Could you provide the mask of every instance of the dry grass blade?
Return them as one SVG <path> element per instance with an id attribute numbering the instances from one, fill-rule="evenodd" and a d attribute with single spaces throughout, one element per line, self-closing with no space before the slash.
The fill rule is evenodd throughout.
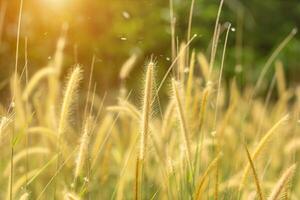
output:
<path id="1" fill-rule="evenodd" d="M 211 76 L 214 65 L 216 50 L 217 50 L 218 42 L 219 37 L 220 29 L 219 21 L 223 5 L 224 1 L 225 0 L 221 0 L 219 6 L 217 15 L 215 24 L 213 37 L 211 53 L 210 57 L 209 70 L 209 81 L 211 78 Z"/>
<path id="2" fill-rule="evenodd" d="M 28 178 L 30 178 L 34 176 L 38 171 L 38 169 L 34 169 L 19 177 L 18 178 L 14 183 L 12 187 L 12 193 L 10 197 L 9 192 L 6 198 L 6 200 L 11 199 L 15 199 L 15 197 L 17 194 L 17 193 L 26 182 Z"/>
<path id="3" fill-rule="evenodd" d="M 116 112 L 123 112 L 130 116 L 131 116 L 135 119 L 139 121 L 142 117 L 142 115 L 138 109 L 132 104 L 129 102 L 124 100 L 120 100 L 120 105 L 116 106 L 109 106 L 107 107 L 107 111 Z"/>
<path id="4" fill-rule="evenodd" d="M 250 154 L 248 149 L 246 145 L 245 144 L 245 148 L 247 155 L 248 161 L 249 161 L 253 174 L 256 186 L 257 192 L 259 196 L 259 198 L 260 200 L 264 200 L 264 198 L 260 183 L 260 181 L 259 181 L 255 167 Z"/>
<path id="5" fill-rule="evenodd" d="M 281 98 L 284 96 L 286 89 L 286 82 L 285 78 L 284 69 L 282 62 L 278 61 L 276 61 L 275 64 L 276 72 L 275 70 L 276 75 L 277 83 L 278 92 Z"/>
<path id="6" fill-rule="evenodd" d="M 219 198 L 219 175 L 220 177 L 219 173 L 220 169 L 219 171 L 219 162 L 217 162 L 215 173 L 215 181 L 214 196 L 214 200 L 218 200 Z"/>
<path id="7" fill-rule="evenodd" d="M 74 149 L 68 156 L 64 161 L 57 169 L 55 173 L 50 179 L 43 189 L 40 192 L 36 199 L 38 200 L 41 199 L 44 193 L 59 173 L 66 164 L 73 156 L 73 155 L 77 150 L 77 148 L 74 148 Z M 60 155 L 56 155 L 52 158 L 54 159 Z"/>
<path id="8" fill-rule="evenodd" d="M 24 149 L 16 154 L 15 155 L 13 161 L 13 165 L 16 166 L 18 162 L 19 162 L 23 159 L 27 157 L 26 156 L 30 155 L 31 156 L 35 154 L 44 156 L 50 153 L 50 150 L 48 148 L 40 147 L 31 147 L 27 149 Z M 5 169 L 3 175 L 8 176 L 9 174 L 10 166 L 11 168 L 10 164 L 7 165 Z"/>
<path id="9" fill-rule="evenodd" d="M 200 52 L 197 57 L 197 61 L 198 60 L 201 72 L 206 82 L 209 81 L 209 64 L 204 54 Z"/>
<path id="10" fill-rule="evenodd" d="M 194 75 L 195 58 L 195 51 L 193 51 L 191 57 L 189 69 L 189 73 L 187 82 L 186 91 L 186 106 L 188 109 L 191 103 L 192 93 L 192 87 Z"/>
<path id="11" fill-rule="evenodd" d="M 51 164 L 55 161 L 58 155 L 54 155 L 50 160 L 41 167 L 37 169 L 36 173 L 28 180 L 26 180 L 27 183 L 26 184 L 27 186 L 31 184 L 39 175 L 41 175 L 44 170 Z"/>
<path id="12" fill-rule="evenodd" d="M 208 97 L 210 93 L 211 89 L 211 84 L 209 81 L 205 89 L 204 90 L 202 97 L 201 104 L 200 112 L 199 121 L 199 132 L 201 132 L 201 128 L 202 129 L 205 116 L 206 112 L 206 108 Z"/>
<path id="13" fill-rule="evenodd" d="M 206 180 L 209 174 L 217 165 L 222 155 L 220 152 L 215 159 L 211 162 L 201 177 L 200 177 L 198 185 L 196 190 L 195 197 L 194 199 L 196 200 L 200 200 L 202 195 L 201 192 L 203 191 L 203 187 Z"/>
<path id="14" fill-rule="evenodd" d="M 22 96 L 22 99 L 25 101 L 27 101 L 30 95 L 34 89 L 38 84 L 41 79 L 48 76 L 49 75 L 53 74 L 55 72 L 53 68 L 51 67 L 45 67 L 34 74 L 34 75 L 30 80 L 28 84 L 27 84 Z"/>
<path id="15" fill-rule="evenodd" d="M 186 118 L 184 111 L 183 104 L 179 93 L 177 84 L 175 80 L 176 79 L 172 79 L 172 87 L 175 99 L 178 116 L 180 123 L 181 131 L 183 138 L 185 150 L 189 166 L 190 168 L 191 166 L 191 146 L 189 140 L 189 133 L 188 126 Z"/>
<path id="16" fill-rule="evenodd" d="M 12 107 L 14 108 L 15 112 L 15 127 L 18 131 L 19 130 L 25 127 L 26 123 L 26 114 L 24 106 L 24 103 L 22 102 L 21 91 L 22 91 L 21 87 L 21 83 L 20 79 L 18 75 L 15 75 L 11 80 L 11 91 L 13 96 Z"/>
<path id="17" fill-rule="evenodd" d="M 195 0 L 192 0 L 191 3 L 189 16 L 188 25 L 187 41 L 188 41 L 190 40 L 191 32 L 192 21 L 193 15 L 194 6 Z M 189 47 L 187 50 L 187 54 L 189 57 Z"/>
<path id="18" fill-rule="evenodd" d="M 291 180 L 295 172 L 296 168 L 296 164 L 294 164 L 288 168 L 283 174 L 274 187 L 268 199 L 269 200 L 276 200 L 280 199 L 280 195 L 285 187 L 286 187 L 289 181 L 290 180 Z"/>
<path id="19" fill-rule="evenodd" d="M 174 61 L 176 54 L 176 48 L 175 35 L 175 31 L 176 17 L 175 19 L 174 15 L 173 0 L 169 0 L 170 8 L 170 22 L 171 38 L 171 45 L 172 57 L 172 61 Z"/>
<path id="20" fill-rule="evenodd" d="M 264 77 L 269 69 L 269 68 L 275 59 L 278 55 L 288 43 L 296 34 L 298 30 L 296 29 L 298 28 L 294 28 L 290 33 L 279 45 L 274 51 L 267 61 L 265 65 L 264 65 L 257 81 L 254 90 L 254 96 L 255 94 L 255 93 L 260 87 Z"/>
<path id="21" fill-rule="evenodd" d="M 172 99 L 169 103 L 164 115 L 162 124 L 161 129 L 161 133 L 163 134 L 163 138 L 167 138 L 168 132 L 169 134 L 170 127 L 172 123 L 172 114 L 174 113 L 175 103 Z"/>
<path id="22" fill-rule="evenodd" d="M 135 188 L 134 192 L 135 198 L 133 199 L 137 200 L 140 200 L 141 198 L 141 190 L 142 180 L 142 176 L 141 172 L 143 163 L 141 163 L 142 161 L 138 158 L 136 161 L 136 168 L 135 175 L 136 179 L 135 182 Z"/>
<path id="23" fill-rule="evenodd" d="M 96 137 L 94 139 L 93 146 L 92 144 L 91 151 L 91 157 L 93 158 L 92 161 L 92 165 L 93 167 L 96 163 L 94 162 L 96 162 L 99 155 L 98 150 L 100 147 L 103 141 L 105 133 L 109 130 L 110 126 L 113 122 L 113 119 L 111 115 L 106 115 L 106 116 L 103 120 L 101 124 L 95 134 L 96 134 Z"/>
<path id="24" fill-rule="evenodd" d="M 156 90 L 155 95 L 155 99 L 158 96 L 159 92 L 162 88 L 163 85 L 167 79 L 169 74 L 172 70 L 176 64 L 177 60 L 179 59 L 179 55 L 186 49 L 197 36 L 195 33 L 193 36 L 186 44 L 183 48 L 183 49 L 179 51 L 177 55 L 174 59 L 172 63 L 164 75 L 161 81 Z M 152 104 L 155 102 L 153 101 L 151 104 Z"/>
<path id="25" fill-rule="evenodd" d="M 263 148 L 267 143 L 271 137 L 272 137 L 275 132 L 276 129 L 284 122 L 288 120 L 289 116 L 290 115 L 286 115 L 280 119 L 264 136 L 260 141 L 256 148 L 255 149 L 252 155 L 251 154 L 251 158 L 254 162 L 258 156 L 261 152 Z M 243 173 L 239 190 L 241 191 L 243 189 L 247 175 L 248 175 L 251 166 L 248 164 L 245 169 Z"/>
<path id="26" fill-rule="evenodd" d="M 188 45 L 186 49 L 185 46 L 187 45 L 183 42 L 182 44 L 181 42 L 180 49 L 178 55 L 179 56 L 177 68 L 177 79 L 183 83 L 184 83 L 185 79 L 185 78 L 184 74 L 185 76 L 186 60 L 187 60 L 186 55 L 187 57 L 186 53 L 189 46 Z"/>
<path id="27" fill-rule="evenodd" d="M 222 79 L 224 64 L 226 50 L 228 38 L 231 25 L 230 23 L 227 28 L 225 40 L 224 45 L 222 56 L 220 72 L 219 76 L 218 85 L 216 101 L 215 116 L 214 122 L 214 126 L 216 126 L 218 115 L 218 109 L 220 98 L 220 94 Z"/>

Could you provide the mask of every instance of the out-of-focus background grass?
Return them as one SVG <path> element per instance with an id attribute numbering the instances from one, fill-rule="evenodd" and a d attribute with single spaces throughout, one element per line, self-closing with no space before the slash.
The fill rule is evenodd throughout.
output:
<path id="1" fill-rule="evenodd" d="M 132 87 L 143 70 L 145 59 L 149 59 L 151 55 L 155 56 L 162 72 L 170 65 L 171 47 L 169 0 L 64 0 L 25 0 L 22 14 L 20 48 L 20 66 L 24 65 L 25 37 L 28 41 L 29 74 L 44 66 L 52 57 L 55 50 L 55 44 L 61 32 L 63 23 L 67 22 L 69 26 L 64 61 L 65 69 L 77 62 L 82 64 L 88 74 L 92 56 L 96 55 L 95 71 L 94 76 L 98 85 L 98 90 L 103 91 L 118 87 L 119 83 L 118 74 L 123 62 L 133 53 L 139 53 L 138 63 L 132 74 L 128 84 Z M 248 81 L 255 81 L 262 66 L 276 46 L 284 39 L 294 27 L 300 27 L 300 4 L 298 0 L 250 0 L 225 0 L 224 6 L 221 17 L 221 22 L 231 22 L 235 30 L 230 33 L 225 70 L 225 77 L 229 78 L 237 75 L 240 85 Z M 5 82 L 8 76 L 13 70 L 15 55 L 17 24 L 20 0 L 0 0 L 1 9 L 0 20 L 1 29 L 0 48 L 0 80 Z M 192 34 L 198 35 L 190 47 L 208 54 L 219 2 L 218 0 L 196 0 L 195 5 L 192 26 Z M 279 57 L 284 63 L 289 84 L 295 84 L 300 78 L 299 58 L 300 44 L 299 36 L 297 35 L 280 54 Z M 176 18 L 176 36 L 180 42 L 186 40 L 190 0 L 174 0 L 174 14 Z M 269 81 L 272 74 L 272 69 L 267 77 Z"/>

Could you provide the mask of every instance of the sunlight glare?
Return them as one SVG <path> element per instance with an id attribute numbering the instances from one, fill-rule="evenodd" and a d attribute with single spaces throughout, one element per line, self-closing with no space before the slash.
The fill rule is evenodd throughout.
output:
<path id="1" fill-rule="evenodd" d="M 70 0 L 43 0 L 43 1 L 46 6 L 50 6 L 56 8 L 64 8 L 62 7 L 66 6 L 67 2 L 68 4 Z"/>

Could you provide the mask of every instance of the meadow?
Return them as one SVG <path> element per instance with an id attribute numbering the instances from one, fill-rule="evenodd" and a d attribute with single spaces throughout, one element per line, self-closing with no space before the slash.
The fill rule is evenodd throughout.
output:
<path id="1" fill-rule="evenodd" d="M 300 86 L 288 86 L 285 73 L 285 63 L 278 59 L 278 56 L 297 33 L 296 27 L 279 43 L 263 66 L 254 83 L 250 82 L 240 87 L 235 77 L 227 81 L 223 78 L 226 61 L 226 52 L 229 35 L 235 30 L 229 22 L 219 22 L 222 12 L 223 0 L 220 3 L 212 36 L 209 54 L 189 47 L 198 36 L 191 33 L 194 0 L 192 0 L 186 39 L 176 46 L 174 24 L 170 26 L 172 34 L 170 49 L 172 53 L 170 64 L 162 76 L 158 76 L 159 67 L 156 57 L 152 55 L 144 57 L 144 77 L 136 81 L 136 86 L 141 90 L 135 91 L 126 84 L 133 69 L 137 67 L 137 54 L 132 54 L 120 67 L 119 74 L 120 88 L 98 95 L 94 75 L 95 57 L 93 57 L 88 75 L 81 64 L 66 66 L 64 62 L 68 28 L 64 26 L 51 60 L 45 60 L 44 66 L 29 76 L 26 55 L 24 66 L 19 64 L 19 37 L 17 37 L 16 56 L 13 73 L 8 77 L 9 103 L 0 100 L 0 199 L 63 199 L 68 200 L 91 199 L 133 199 L 137 200 L 172 199 L 214 199 L 273 200 L 286 199 L 295 200 L 300 198 L 300 178 L 298 167 L 300 143 L 299 129 L 300 125 Z M 270 69 L 275 69 L 272 78 L 269 82 L 266 76 Z M 68 70 L 67 76 L 62 72 Z"/>

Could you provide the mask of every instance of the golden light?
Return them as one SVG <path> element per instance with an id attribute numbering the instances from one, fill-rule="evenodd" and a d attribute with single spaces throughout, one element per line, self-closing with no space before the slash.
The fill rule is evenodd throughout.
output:
<path id="1" fill-rule="evenodd" d="M 42 3 L 46 5 L 44 6 L 48 6 L 56 9 L 65 7 L 67 4 L 71 2 L 71 0 L 41 0 L 44 2 Z"/>

